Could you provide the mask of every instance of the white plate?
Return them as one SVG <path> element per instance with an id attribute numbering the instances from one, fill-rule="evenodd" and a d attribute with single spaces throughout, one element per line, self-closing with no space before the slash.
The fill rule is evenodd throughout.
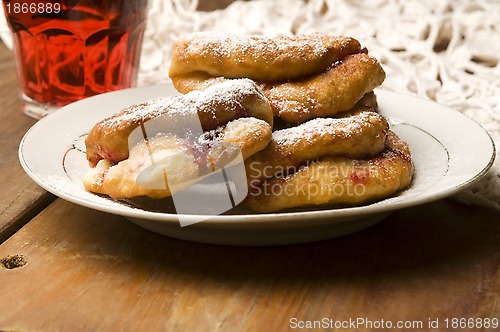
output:
<path id="1" fill-rule="evenodd" d="M 74 103 L 41 120 L 28 131 L 20 144 L 19 155 L 22 166 L 30 177 L 46 190 L 69 201 L 90 208 L 124 216 L 138 225 L 155 232 L 177 238 L 200 242 L 233 245 L 275 245 L 299 243 L 326 239 L 354 232 L 372 225 L 379 221 L 395 210 L 429 202 L 454 194 L 481 178 L 491 167 L 496 152 L 492 139 L 480 125 L 460 113 L 432 102 L 409 96 L 381 90 L 377 92 L 380 112 L 390 120 L 393 130 L 409 144 L 416 169 L 415 176 L 410 188 L 397 196 L 366 206 L 347 208 L 317 208 L 266 214 L 258 214 L 239 206 L 224 214 L 187 227 L 180 227 L 177 215 L 173 213 L 158 212 L 95 195 L 85 191 L 82 185 L 82 177 L 88 167 L 85 157 L 83 139 L 95 123 L 129 105 L 153 98 L 177 94 L 171 85 L 162 85 L 124 90 L 97 96 Z"/>

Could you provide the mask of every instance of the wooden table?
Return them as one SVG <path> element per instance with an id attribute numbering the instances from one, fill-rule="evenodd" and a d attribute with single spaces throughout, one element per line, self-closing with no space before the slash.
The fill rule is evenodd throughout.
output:
<path id="1" fill-rule="evenodd" d="M 283 331 L 318 323 L 335 331 L 382 331 L 391 324 L 396 331 L 397 323 L 415 327 L 406 330 L 432 330 L 438 322 L 441 331 L 454 331 L 454 324 L 465 318 L 500 319 L 500 214 L 484 208 L 465 206 L 449 199 L 395 212 L 381 223 L 355 234 L 313 244 L 278 247 L 227 247 L 197 244 L 164 237 L 139 228 L 121 217 L 84 208 L 54 197 L 37 186 L 24 174 L 17 160 L 17 148 L 22 136 L 35 121 L 20 113 L 12 54 L 0 45 L 0 116 L 1 120 L 0 173 L 1 192 L 0 203 L 0 258 L 4 266 L 0 266 L 0 331 L 73 331 L 77 330 L 184 331 Z M 468 331 L 498 331 L 492 328 L 475 328 Z"/>

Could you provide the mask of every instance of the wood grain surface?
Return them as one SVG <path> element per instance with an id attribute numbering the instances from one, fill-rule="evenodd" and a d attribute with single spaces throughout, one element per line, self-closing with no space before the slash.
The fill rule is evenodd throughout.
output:
<path id="1" fill-rule="evenodd" d="M 20 100 L 18 94 L 18 88 L 13 54 L 0 41 L 0 170 L 0 243 L 2 242 L 20 228 L 53 200 L 52 196 L 38 186 L 25 174 L 20 165 L 17 152 L 20 141 L 26 132 L 36 121 L 22 114 Z"/>
<path id="2" fill-rule="evenodd" d="M 0 307 L 0 329 L 20 331 L 130 330 L 135 331 L 288 331 L 295 318 L 302 321 L 328 319 L 343 320 L 363 318 L 372 321 L 412 321 L 428 324 L 429 320 L 463 317 L 500 317 L 500 225 L 497 214 L 482 208 L 465 206 L 447 200 L 396 212 L 379 224 L 359 233 L 313 244 L 262 248 L 213 246 L 191 243 L 160 236 L 140 228 L 121 217 L 94 211 L 58 199 L 0 247 L 0 257 L 23 255 L 28 264 L 15 269 L 0 269 L 0 279 L 3 286 Z M 442 326 L 439 331 L 455 331 Z M 469 217 L 481 214 L 481 219 Z M 350 329 L 332 329 L 337 332 Z"/>
<path id="3" fill-rule="evenodd" d="M 199 0 L 197 10 L 202 11 L 211 11 L 216 10 L 223 9 L 230 5 L 235 0 Z"/>

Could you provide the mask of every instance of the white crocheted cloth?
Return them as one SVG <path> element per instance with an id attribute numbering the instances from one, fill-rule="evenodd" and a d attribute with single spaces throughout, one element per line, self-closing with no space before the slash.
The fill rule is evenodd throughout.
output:
<path id="1" fill-rule="evenodd" d="M 140 67 L 139 85 L 149 85 L 167 82 L 172 42 L 180 36 L 191 32 L 205 30 L 227 31 L 246 34 L 253 33 L 264 33 L 268 35 L 301 33 L 317 31 L 354 37 L 361 41 L 382 64 L 387 74 L 383 88 L 399 92 L 412 93 L 450 107 L 471 117 L 481 124 L 492 136 L 498 148 L 496 161 L 490 173 L 481 181 L 454 197 L 465 203 L 486 205 L 500 210 L 500 65 L 500 1 L 494 0 L 370 0 L 288 0 L 236 1 L 224 10 L 209 12 L 196 11 L 198 0 L 151 0 L 151 7 Z"/>

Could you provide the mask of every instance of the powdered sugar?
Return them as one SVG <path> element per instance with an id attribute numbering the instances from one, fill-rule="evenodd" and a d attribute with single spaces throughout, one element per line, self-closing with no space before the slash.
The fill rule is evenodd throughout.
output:
<path id="1" fill-rule="evenodd" d="M 212 86 L 203 91 L 193 91 L 185 95 L 153 99 L 136 105 L 131 106 L 111 117 L 103 121 L 102 125 L 111 128 L 115 127 L 121 123 L 128 122 L 140 123 L 168 114 L 168 118 L 189 118 L 200 113 L 213 114 L 214 118 L 215 114 L 216 105 L 226 104 L 234 106 L 247 96 L 256 95 L 261 95 L 254 83 L 248 79 L 239 79 L 235 80 L 227 80 Z"/>
<path id="2" fill-rule="evenodd" d="M 375 117 L 380 118 L 380 115 L 370 112 L 363 112 L 355 117 L 343 118 L 338 119 L 332 118 L 318 118 L 310 120 L 298 126 L 280 130 L 273 132 L 272 139 L 284 148 L 297 145 L 299 141 L 305 141 L 311 145 L 318 136 L 335 136 L 348 138 L 354 136 L 362 131 L 362 126 L 370 123 L 372 118 Z"/>
<path id="3" fill-rule="evenodd" d="M 188 136 L 197 137 L 205 131 L 214 129 L 232 120 L 243 117 L 250 116 L 262 117 L 271 121 L 272 117 L 272 112 L 269 105 L 266 110 L 266 100 L 251 80 L 247 79 L 239 79 L 237 80 L 227 80 L 212 86 L 203 91 L 194 91 L 188 94 L 150 100 L 127 108 L 109 118 L 103 120 L 95 125 L 91 130 L 86 140 L 87 157 L 91 165 L 95 165 L 100 159 L 108 159 L 116 163 L 127 158 L 129 154 L 129 149 L 145 138 L 151 138 L 159 134 L 170 134 L 185 138 Z"/>
<path id="4" fill-rule="evenodd" d="M 209 52 L 218 56 L 230 58 L 234 55 L 234 50 L 240 51 L 246 56 L 256 57 L 266 55 L 275 56 L 284 53 L 288 53 L 292 50 L 297 54 L 308 52 L 312 52 L 316 58 L 324 55 L 329 51 L 320 35 L 313 34 L 307 36 L 307 39 L 303 37 L 293 38 L 283 36 L 278 39 L 272 39 L 263 35 L 251 35 L 247 36 L 234 34 L 211 32 L 197 32 L 182 38 L 189 42 L 187 50 L 188 53 L 203 55 L 204 52 Z"/>

